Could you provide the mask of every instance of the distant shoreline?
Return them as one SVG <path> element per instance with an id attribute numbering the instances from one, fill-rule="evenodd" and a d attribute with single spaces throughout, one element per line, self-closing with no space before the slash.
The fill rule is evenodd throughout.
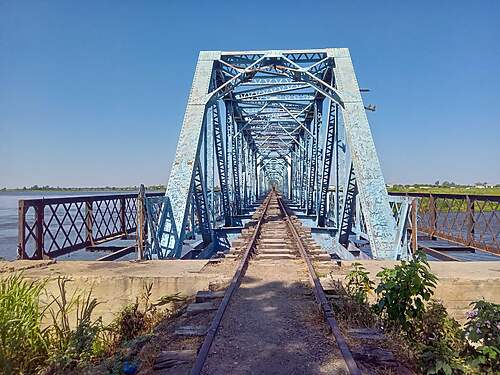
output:
<path id="1" fill-rule="evenodd" d="M 36 189 L 32 188 L 6 188 L 0 189 L 0 193 L 3 192 L 36 192 L 40 193 L 49 192 L 86 192 L 93 191 L 97 192 L 104 191 L 130 192 L 135 192 L 139 191 L 139 187 L 114 187 L 84 188 L 63 188 L 60 187 L 56 188 L 40 188 Z M 165 191 L 167 187 L 161 186 L 145 186 L 146 191 Z"/>
<path id="2" fill-rule="evenodd" d="M 500 185 L 488 186 L 469 186 L 465 185 L 445 186 L 429 185 L 425 184 L 403 185 L 396 184 L 392 185 L 387 185 L 388 192 L 406 192 L 417 193 L 450 194 L 488 195 L 500 195 Z M 2 192 L 19 193 L 46 193 L 53 192 L 57 193 L 70 192 L 139 192 L 139 186 L 125 187 L 70 187 L 66 188 L 62 187 L 44 187 L 14 188 L 4 188 L 0 189 L 0 195 Z M 146 191 L 158 191 L 165 192 L 167 187 L 163 185 L 151 185 L 145 187 Z"/>

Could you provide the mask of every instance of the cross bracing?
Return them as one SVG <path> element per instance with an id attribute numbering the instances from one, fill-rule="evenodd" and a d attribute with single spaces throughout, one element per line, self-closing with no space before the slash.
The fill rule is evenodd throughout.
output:
<path id="1" fill-rule="evenodd" d="M 238 217 L 250 210 L 254 203 L 272 187 L 282 192 L 293 205 L 315 220 L 317 225 L 337 231 L 331 238 L 336 245 L 346 247 L 357 229 L 354 215 L 362 215 L 363 235 L 369 240 L 372 255 L 377 258 L 393 258 L 402 254 L 397 223 L 404 222 L 393 215 L 363 103 L 348 50 L 343 47 L 312 50 L 218 52 L 214 51 L 200 52 L 166 192 L 171 206 L 171 221 L 177 229 L 175 243 L 169 256 L 179 256 L 187 232 L 196 229 L 208 247 L 215 238 L 213 232 L 217 227 L 236 225 Z"/>

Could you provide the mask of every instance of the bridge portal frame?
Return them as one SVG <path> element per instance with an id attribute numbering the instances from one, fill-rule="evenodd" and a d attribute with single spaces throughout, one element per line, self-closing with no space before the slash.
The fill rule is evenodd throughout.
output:
<path id="1" fill-rule="evenodd" d="M 327 48 L 314 50 L 238 51 L 234 52 L 204 51 L 200 52 L 166 191 L 172 207 L 172 221 L 177 229 L 176 241 L 167 252 L 172 256 L 179 257 L 188 226 L 193 194 L 207 198 L 208 209 L 213 215 L 198 215 L 199 228 L 213 228 L 216 223 L 204 223 L 203 220 L 214 220 L 216 184 L 222 192 L 224 224 L 228 225 L 272 185 L 276 186 L 310 214 L 314 214 L 320 226 L 332 224 L 337 228 L 336 242 L 349 238 L 354 215 L 361 216 L 374 258 L 395 259 L 401 250 L 398 241 L 396 220 L 393 215 L 380 165 L 348 48 Z M 327 218 L 327 192 L 333 176 L 336 197 L 332 221 Z M 353 209 L 352 197 L 358 200 L 358 210 Z M 323 145 L 321 145 L 322 128 L 326 128 Z M 323 103 L 327 106 L 326 115 L 322 116 Z M 341 228 L 348 228 L 349 233 L 343 233 Z M 218 162 L 212 161 L 215 154 Z M 210 242 L 205 234 L 204 241 Z"/>

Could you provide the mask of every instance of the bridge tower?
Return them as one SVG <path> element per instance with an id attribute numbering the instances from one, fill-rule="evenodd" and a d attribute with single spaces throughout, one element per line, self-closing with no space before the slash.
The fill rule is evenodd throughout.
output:
<path id="1" fill-rule="evenodd" d="M 221 52 L 200 51 L 165 198 L 157 202 L 161 214 L 157 220 L 151 220 L 152 243 L 156 241 L 157 257 L 181 257 L 184 240 L 196 231 L 207 245 L 214 240 L 215 227 L 236 225 L 243 214 L 273 186 L 284 194 L 292 205 L 314 220 L 317 226 L 333 229 L 331 240 L 340 250 L 352 246 L 353 236 L 367 240 L 374 258 L 394 259 L 401 255 L 403 221 L 395 215 L 387 191 L 349 52 L 347 48 L 328 48 L 313 50 L 288 50 Z"/>

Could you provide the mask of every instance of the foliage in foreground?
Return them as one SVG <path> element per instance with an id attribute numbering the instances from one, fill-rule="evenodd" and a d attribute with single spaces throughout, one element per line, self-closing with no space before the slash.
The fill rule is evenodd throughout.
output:
<path id="1" fill-rule="evenodd" d="M 165 311 L 159 309 L 161 307 L 170 304 L 184 301 L 184 299 L 177 294 L 169 296 L 164 296 L 154 303 L 151 301 L 152 289 L 153 284 L 147 284 L 140 300 L 137 298 L 135 303 L 127 306 L 120 312 L 115 320 L 109 327 L 114 334 L 114 338 L 115 343 L 130 340 L 140 335 L 150 332 L 165 316 Z"/>
<path id="2" fill-rule="evenodd" d="M 411 335 L 413 322 L 421 320 L 425 311 L 425 302 L 429 301 L 433 294 L 433 290 L 436 286 L 437 278 L 431 271 L 426 259 L 425 254 L 420 252 L 415 254 L 414 258 L 408 261 L 403 261 L 398 265 L 391 269 L 385 269 L 376 275 L 380 278 L 380 282 L 376 289 L 378 297 L 378 301 L 375 307 L 380 315 L 385 316 L 386 320 L 393 325 L 397 325 L 407 334 Z"/>
<path id="3" fill-rule="evenodd" d="M 369 273 L 359 262 L 355 262 L 351 264 L 352 270 L 347 274 L 345 278 L 346 282 L 346 289 L 350 295 L 359 303 L 367 303 L 368 299 L 368 295 L 372 292 L 374 284 L 369 277 Z"/>
<path id="4" fill-rule="evenodd" d="M 466 325 L 466 334 L 469 340 L 477 346 L 471 355 L 470 365 L 483 373 L 493 373 L 494 369 L 500 373 L 500 305 L 480 300 L 471 303 L 472 309 L 468 315 L 468 321 Z"/>
<path id="5" fill-rule="evenodd" d="M 408 347 L 413 347 L 420 371 L 425 374 L 500 374 L 500 305 L 484 301 L 476 301 L 471 304 L 473 309 L 468 315 L 468 320 L 464 328 L 457 321 L 449 316 L 444 306 L 439 302 L 432 299 L 437 279 L 430 269 L 424 254 L 419 253 L 411 260 L 407 262 L 403 261 L 391 269 L 385 269 L 376 275 L 382 279 L 376 289 L 378 299 L 371 310 L 373 322 L 377 321 L 382 325 L 390 327 L 391 331 L 405 340 Z M 349 312 L 344 309 L 343 313 L 364 311 L 362 315 L 354 315 L 360 325 L 366 325 L 370 320 L 366 313 L 367 286 L 373 285 L 368 272 L 357 263 L 353 263 L 352 268 L 345 279 L 347 285 L 346 292 L 348 299 Z M 352 323 L 352 313 L 347 319 Z M 359 307 L 352 306 L 354 301 Z M 340 305 L 345 306 L 344 302 Z"/>
<path id="6" fill-rule="evenodd" d="M 467 370 L 465 356 L 469 345 L 465 339 L 465 335 L 458 322 L 449 316 L 444 306 L 439 302 L 433 300 L 429 304 L 421 319 L 415 323 L 415 329 L 418 335 L 413 340 L 420 355 L 419 366 L 426 374 L 441 374 L 463 373 Z"/>
<path id="7" fill-rule="evenodd" d="M 0 281 L 0 371 L 4 373 L 19 373 L 24 374 L 33 373 L 38 363 L 46 358 L 48 351 L 48 336 L 46 330 L 42 330 L 41 325 L 42 314 L 40 310 L 39 298 L 44 288 L 43 282 L 25 280 L 19 275 L 14 275 Z"/>
<path id="8" fill-rule="evenodd" d="M 91 296 L 93 292 L 75 292 L 69 296 L 66 286 L 70 280 L 66 278 L 57 278 L 58 294 L 44 294 L 48 302 L 44 304 L 40 302 L 45 290 L 46 281 L 27 281 L 20 273 L 0 280 L 0 374 L 60 374 L 75 373 L 78 368 L 85 367 L 91 362 L 105 355 L 125 341 L 134 339 L 138 335 L 147 333 L 166 316 L 169 310 L 160 308 L 170 303 L 183 301 L 178 295 L 163 297 L 155 303 L 151 302 L 152 284 L 146 286 L 143 297 L 134 304 L 125 308 L 109 326 L 103 325 L 101 318 L 93 319 L 93 313 L 99 302 Z"/>

